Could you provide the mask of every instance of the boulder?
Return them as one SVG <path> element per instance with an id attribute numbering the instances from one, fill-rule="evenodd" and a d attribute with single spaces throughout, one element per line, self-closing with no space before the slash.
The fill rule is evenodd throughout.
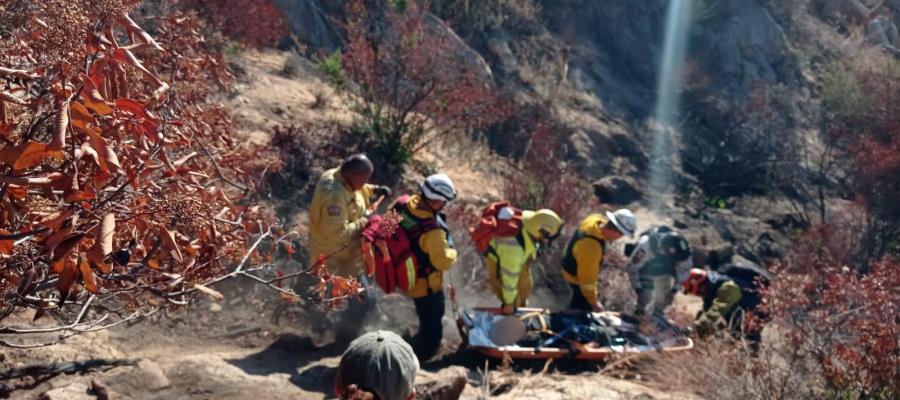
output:
<path id="1" fill-rule="evenodd" d="M 93 395 L 89 394 L 89 387 L 84 383 L 75 383 L 62 387 L 50 390 L 44 393 L 39 399 L 44 400 L 97 400 Z"/>
<path id="2" fill-rule="evenodd" d="M 456 366 L 444 369 L 434 373 L 420 372 L 416 379 L 417 382 L 415 386 L 417 399 L 428 400 L 455 400 L 459 398 L 466 386 L 468 373 L 466 368 Z"/>
<path id="3" fill-rule="evenodd" d="M 152 361 L 147 359 L 143 359 L 139 363 L 137 367 L 138 374 L 149 390 L 158 390 L 166 388 L 170 386 L 170 382 L 159 365 Z"/>
<path id="4" fill-rule="evenodd" d="M 142 359 L 137 366 L 123 370 L 103 380 L 105 384 L 119 392 L 124 393 L 143 390 L 158 391 L 170 387 L 171 383 L 160 366 L 156 363 L 148 359 Z"/>
<path id="5" fill-rule="evenodd" d="M 425 22 L 424 31 L 429 34 L 442 40 L 449 50 L 449 54 L 445 55 L 448 60 L 473 72 L 476 79 L 480 82 L 486 85 L 493 85 L 493 73 L 490 67 L 481 54 L 473 49 L 444 21 L 432 14 L 427 14 L 424 21 Z"/>
<path id="6" fill-rule="evenodd" d="M 275 0 L 274 4 L 281 9 L 290 24 L 291 32 L 303 43 L 309 46 L 311 50 L 321 49 L 330 53 L 339 49 L 344 44 L 340 33 L 324 10 L 320 0 Z"/>
<path id="7" fill-rule="evenodd" d="M 638 185 L 636 181 L 630 177 L 614 176 L 608 176 L 594 182 L 592 185 L 594 189 L 594 193 L 602 203 L 616 205 L 627 204 L 635 201 L 641 198 L 641 192 L 637 189 Z"/>
<path id="8" fill-rule="evenodd" d="M 744 96 L 750 95 L 761 82 L 771 84 L 777 82 L 792 86 L 799 83 L 800 73 L 797 63 L 792 61 L 784 30 L 764 7 L 755 2 L 716 2 L 722 5 L 715 12 L 696 22 L 697 34 L 710 40 L 694 41 L 691 52 L 693 56 L 702 61 L 701 68 L 709 73 L 716 91 L 725 93 L 735 100 L 744 100 Z"/>

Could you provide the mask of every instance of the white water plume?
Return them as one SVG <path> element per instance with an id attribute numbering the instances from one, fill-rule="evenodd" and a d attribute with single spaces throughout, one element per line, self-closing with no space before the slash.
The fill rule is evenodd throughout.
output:
<path id="1" fill-rule="evenodd" d="M 672 192 L 674 188 L 672 167 L 677 159 L 677 150 L 673 144 L 672 134 L 676 128 L 680 107 L 680 89 L 688 43 L 691 22 L 692 0 L 671 0 L 668 6 L 665 31 L 663 56 L 660 65 L 656 105 L 654 114 L 655 122 L 651 127 L 654 131 L 649 178 L 652 203 L 650 208 L 660 210 L 665 195 Z"/>

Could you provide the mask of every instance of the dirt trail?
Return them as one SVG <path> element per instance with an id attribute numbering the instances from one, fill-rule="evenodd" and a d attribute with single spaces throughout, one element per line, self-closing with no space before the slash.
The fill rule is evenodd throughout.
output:
<path id="1" fill-rule="evenodd" d="M 137 367 L 120 367 L 78 375 L 61 375 L 27 389 L 14 392 L 12 399 L 92 400 L 97 398 L 86 391 L 92 380 L 108 388 L 112 399 L 245 399 L 264 398 L 268 400 L 293 399 L 331 399 L 334 372 L 342 349 L 332 345 L 323 346 L 292 322 L 280 327 L 269 324 L 270 313 L 241 305 L 211 314 L 206 308 L 219 305 L 200 304 L 191 311 L 179 313 L 174 320 L 147 321 L 133 326 L 74 337 L 59 346 L 32 350 L 17 350 L 4 354 L 6 366 L 100 358 L 132 358 L 142 360 Z M 600 376 L 596 367 L 554 365 L 548 373 L 540 374 L 541 365 L 514 365 L 512 369 L 497 372 L 497 363 L 492 362 L 487 379 L 483 374 L 484 360 L 471 351 L 446 355 L 440 360 L 424 365 L 417 382 L 422 383 L 456 373 L 461 364 L 467 372 L 468 384 L 461 399 L 480 399 L 492 393 L 491 398 L 506 399 L 538 398 L 543 399 L 682 399 L 690 396 L 667 394 L 632 382 Z M 452 353 L 457 344 L 450 340 L 446 352 Z M 17 381 L 9 383 L 20 385 L 27 382 Z"/>

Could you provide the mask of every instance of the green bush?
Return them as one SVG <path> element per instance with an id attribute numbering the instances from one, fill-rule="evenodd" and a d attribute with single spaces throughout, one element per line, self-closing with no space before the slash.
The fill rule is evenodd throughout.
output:
<path id="1" fill-rule="evenodd" d="M 344 88 L 345 81 L 342 58 L 341 52 L 337 51 L 330 55 L 322 58 L 318 62 L 318 68 L 332 80 L 332 84 L 339 90 Z"/>
<path id="2" fill-rule="evenodd" d="M 391 110 L 386 109 L 382 104 L 369 102 L 360 102 L 354 107 L 359 116 L 353 127 L 353 132 L 360 147 L 366 151 L 380 169 L 384 170 L 386 178 L 390 181 L 398 179 L 405 169 L 404 167 L 411 161 L 415 152 L 415 148 L 425 133 L 424 126 L 417 124 L 408 124 L 404 118 L 400 118 Z"/>

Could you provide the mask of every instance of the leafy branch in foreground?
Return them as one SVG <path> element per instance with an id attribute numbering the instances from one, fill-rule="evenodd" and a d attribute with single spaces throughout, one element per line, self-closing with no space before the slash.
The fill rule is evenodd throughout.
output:
<path id="1" fill-rule="evenodd" d="M 60 321 L 58 326 L 35 328 L 1 327 L 0 334 L 21 335 L 59 332 L 63 336 L 105 328 L 143 317 L 165 307 L 187 304 L 195 292 L 218 293 L 207 286 L 241 275 L 275 289 L 283 278 L 266 279 L 250 274 L 269 266 L 262 259 L 279 247 L 289 249 L 288 236 L 276 227 L 271 212 L 257 204 L 259 186 L 267 174 L 280 168 L 280 159 L 266 149 L 249 145 L 236 134 L 236 125 L 227 109 L 211 100 L 213 95 L 228 88 L 232 79 L 220 52 L 204 40 L 205 22 L 192 13 L 160 16 L 154 38 L 127 15 L 135 1 L 115 0 L 101 2 L 48 0 L 39 2 L 11 1 L 0 6 L 0 201 L 0 322 L 21 309 L 35 309 L 34 320 L 50 315 Z M 53 342 L 26 345 L 3 340 L 0 345 L 28 348 Z M 245 268 L 250 262 L 261 267 Z"/>

